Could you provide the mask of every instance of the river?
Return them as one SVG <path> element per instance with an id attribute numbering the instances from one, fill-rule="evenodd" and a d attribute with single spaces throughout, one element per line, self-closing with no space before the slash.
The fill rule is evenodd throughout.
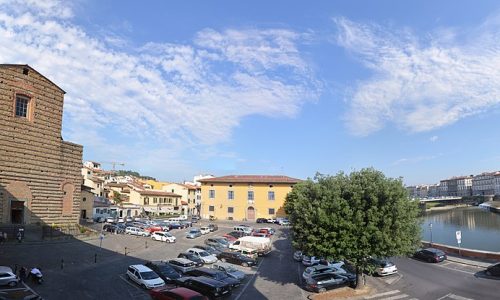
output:
<path id="1" fill-rule="evenodd" d="M 466 207 L 440 211 L 431 211 L 425 213 L 422 225 L 422 240 L 431 241 L 431 232 L 429 224 L 432 223 L 432 242 L 442 244 L 453 246 L 458 246 L 455 232 L 461 230 L 461 247 L 465 248 L 489 251 L 500 252 L 500 214 L 487 211 L 478 207 Z"/>

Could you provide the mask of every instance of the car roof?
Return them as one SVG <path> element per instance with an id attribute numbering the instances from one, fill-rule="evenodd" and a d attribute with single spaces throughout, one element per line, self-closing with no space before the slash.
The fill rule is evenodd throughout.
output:
<path id="1" fill-rule="evenodd" d="M 445 253 L 441 250 L 436 248 L 428 248 L 424 249 L 424 250 L 435 253 Z"/>
<path id="2" fill-rule="evenodd" d="M 12 269 L 10 267 L 4 266 L 0 266 L 0 272 L 8 272 L 12 273 Z"/>
<path id="3" fill-rule="evenodd" d="M 202 294 L 187 288 L 182 287 L 178 287 L 176 288 L 171 289 L 169 288 L 164 288 L 167 290 L 176 294 L 186 297 L 198 296 Z"/>
<path id="4" fill-rule="evenodd" d="M 140 264 L 136 264 L 138 265 L 133 265 L 129 266 L 132 267 L 136 269 L 137 271 L 141 272 L 145 272 L 152 271 L 152 270 L 144 265 Z"/>
<path id="5" fill-rule="evenodd" d="M 198 277 L 191 277 L 190 279 L 192 280 L 201 282 L 207 284 L 217 287 L 225 286 L 226 285 L 225 283 L 218 280 L 213 279 L 208 277 L 200 276 Z"/>
<path id="6" fill-rule="evenodd" d="M 311 266 L 305 269 L 315 269 L 313 270 L 318 271 L 326 269 L 336 269 L 332 266 L 320 265 L 314 265 L 316 266 Z"/>
<path id="7" fill-rule="evenodd" d="M 200 267 L 195 269 L 196 270 L 198 270 L 206 273 L 215 274 L 220 272 L 221 271 L 217 271 L 217 270 L 205 267 Z"/>
<path id="8" fill-rule="evenodd" d="M 171 261 L 175 261 L 179 262 L 183 264 L 192 263 L 192 261 L 184 258 L 174 258 L 172 259 L 171 260 Z"/>

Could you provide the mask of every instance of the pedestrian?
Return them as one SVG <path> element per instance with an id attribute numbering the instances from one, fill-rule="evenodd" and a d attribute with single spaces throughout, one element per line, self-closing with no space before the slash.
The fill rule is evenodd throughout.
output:
<path id="1" fill-rule="evenodd" d="M 24 282 L 26 279 L 27 273 L 27 269 L 25 267 L 21 267 L 20 272 L 19 270 L 19 275 L 21 282 Z"/>

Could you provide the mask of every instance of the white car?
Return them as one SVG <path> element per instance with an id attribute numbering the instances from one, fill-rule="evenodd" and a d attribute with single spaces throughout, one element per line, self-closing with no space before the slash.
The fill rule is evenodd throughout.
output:
<path id="1" fill-rule="evenodd" d="M 140 236 L 144 236 L 146 237 L 150 236 L 150 232 L 146 231 L 143 230 L 143 229 L 135 227 L 126 227 L 125 232 L 127 234 Z"/>
<path id="2" fill-rule="evenodd" d="M 398 272 L 396 265 L 387 259 L 373 258 L 369 258 L 369 263 L 373 265 L 375 268 L 375 272 L 380 276 L 385 276 L 394 274 Z"/>
<path id="3" fill-rule="evenodd" d="M 128 279 L 132 280 L 145 289 L 151 289 L 159 287 L 166 285 L 165 284 L 164 280 L 159 277 L 156 273 L 149 268 L 143 265 L 132 265 L 128 267 L 126 275 Z"/>
<path id="4" fill-rule="evenodd" d="M 210 233 L 210 228 L 208 227 L 201 227 L 200 230 L 202 234 L 206 234 Z"/>
<path id="5" fill-rule="evenodd" d="M 344 262 L 335 262 L 337 263 L 332 263 L 327 266 L 328 265 L 317 265 L 309 267 L 307 267 L 304 271 L 302 275 L 303 279 L 307 281 L 307 280 L 313 276 L 328 273 L 345 274 L 346 270 L 342 267 L 344 266 Z"/>
<path id="6" fill-rule="evenodd" d="M 10 267 L 2 266 L 0 266 L 0 286 L 5 285 L 9 285 L 7 286 L 13 287 L 17 285 L 19 281 L 19 278 L 15 275 Z"/>
<path id="7" fill-rule="evenodd" d="M 267 221 L 267 223 L 276 223 L 276 219 L 272 218 L 268 218 Z"/>
<path id="8" fill-rule="evenodd" d="M 111 217 L 107 217 L 105 221 L 108 223 L 113 223 L 117 220 L 115 218 Z"/>
<path id="9" fill-rule="evenodd" d="M 205 264 L 211 264 L 217 262 L 218 260 L 216 256 L 212 254 L 210 254 L 206 251 L 201 249 L 195 248 L 190 248 L 186 251 L 196 256 L 202 260 Z"/>
<path id="10" fill-rule="evenodd" d="M 173 235 L 168 232 L 158 231 L 154 232 L 153 232 L 151 236 L 153 240 L 171 243 L 175 243 L 176 239 Z"/>

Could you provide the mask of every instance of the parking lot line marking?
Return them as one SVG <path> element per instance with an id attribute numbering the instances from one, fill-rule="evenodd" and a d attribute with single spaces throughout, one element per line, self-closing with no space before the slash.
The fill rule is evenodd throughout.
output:
<path id="1" fill-rule="evenodd" d="M 256 271 L 251 277 L 240 292 L 234 299 L 234 300 L 238 300 L 241 296 L 243 293 L 247 288 L 250 283 L 258 273 L 260 268 L 263 263 L 264 258 L 260 262 Z"/>
<path id="2" fill-rule="evenodd" d="M 457 300 L 472 300 L 474 299 L 464 297 L 457 295 L 453 294 L 449 294 L 448 297 L 449 298 L 451 298 Z"/>
<path id="3" fill-rule="evenodd" d="M 436 265 L 436 266 L 447 269 L 455 271 L 457 271 L 468 274 L 474 275 L 475 273 L 476 272 L 471 272 L 463 270 L 452 268 L 447 267 L 443 265 Z"/>
<path id="4" fill-rule="evenodd" d="M 373 295 L 363 297 L 365 298 L 363 299 L 371 299 L 379 297 L 391 295 L 396 294 L 400 292 L 399 290 L 394 290 L 386 292 Z"/>
<path id="5" fill-rule="evenodd" d="M 384 298 L 384 300 L 393 300 L 400 299 L 408 297 L 408 295 L 406 294 L 402 294 L 398 295 L 390 297 Z"/>

